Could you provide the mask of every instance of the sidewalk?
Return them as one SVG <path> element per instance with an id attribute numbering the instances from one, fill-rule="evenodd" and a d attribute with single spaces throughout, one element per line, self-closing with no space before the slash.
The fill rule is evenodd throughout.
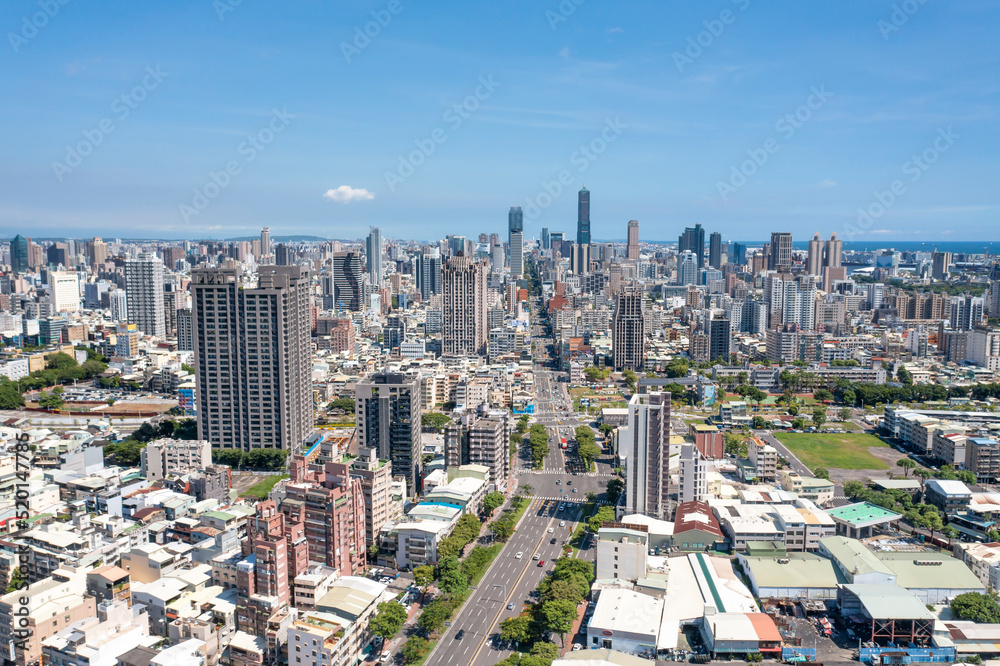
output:
<path id="1" fill-rule="evenodd" d="M 571 632 L 567 634 L 566 646 L 560 649 L 560 655 L 563 656 L 572 650 L 572 645 L 576 642 L 580 642 L 585 648 L 586 636 L 582 637 L 578 636 L 588 605 L 588 600 L 583 600 L 578 604 L 577 611 L 577 617 L 572 626 Z"/>

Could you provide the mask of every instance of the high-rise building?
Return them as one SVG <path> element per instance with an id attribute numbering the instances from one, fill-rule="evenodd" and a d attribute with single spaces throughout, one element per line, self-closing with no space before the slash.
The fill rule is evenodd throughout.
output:
<path id="1" fill-rule="evenodd" d="M 53 312 L 76 312 L 80 310 L 80 297 L 79 278 L 77 272 L 53 271 L 49 273 L 50 286 L 52 291 Z"/>
<path id="2" fill-rule="evenodd" d="M 628 422 L 619 432 L 619 449 L 626 459 L 626 511 L 664 520 L 670 519 L 670 484 L 669 445 L 671 416 L 670 393 L 655 392 L 647 394 L 636 393 L 631 398 L 628 407 Z"/>
<path id="3" fill-rule="evenodd" d="M 710 234 L 709 247 L 709 266 L 714 269 L 720 269 L 722 264 L 722 247 L 721 234 L 718 232 L 713 232 Z"/>
<path id="4" fill-rule="evenodd" d="M 417 287 L 420 291 L 422 298 L 426 301 L 433 295 L 441 294 L 443 290 L 442 281 L 442 258 L 438 247 L 428 246 L 423 249 L 421 254 L 417 255 L 416 276 Z"/>
<path id="5" fill-rule="evenodd" d="M 185 308 L 177 311 L 177 347 L 179 351 L 194 351 L 194 324 L 191 310 Z"/>
<path id="6" fill-rule="evenodd" d="M 370 232 L 366 240 L 366 251 L 367 269 L 369 281 L 372 285 L 381 286 L 383 282 L 382 239 L 381 230 L 377 227 L 371 227 Z"/>
<path id="7" fill-rule="evenodd" d="M 18 233 L 11 242 L 10 248 L 12 272 L 17 273 L 25 273 L 30 271 L 31 264 L 30 259 L 29 246 L 31 241 Z"/>
<path id="8" fill-rule="evenodd" d="M 677 280 L 679 285 L 693 285 L 698 283 L 698 264 L 697 257 L 694 252 L 687 250 L 678 255 L 678 265 Z"/>
<path id="9" fill-rule="evenodd" d="M 678 492 L 679 502 L 703 501 L 707 495 L 707 475 L 709 467 L 708 462 L 694 444 L 682 444 L 680 450 L 678 472 L 679 487 Z"/>
<path id="10" fill-rule="evenodd" d="M 842 255 L 843 241 L 837 238 L 836 233 L 832 233 L 830 239 L 825 244 L 825 254 L 823 264 L 824 267 L 833 268 L 840 268 L 842 265 Z"/>
<path id="11" fill-rule="evenodd" d="M 686 251 L 694 252 L 697 262 L 697 268 L 700 269 L 704 267 L 705 241 L 704 229 L 700 223 L 692 227 L 686 228 L 679 238 L 678 253 L 681 254 Z"/>
<path id="12" fill-rule="evenodd" d="M 360 253 L 353 251 L 333 252 L 332 263 L 332 275 L 334 290 L 334 304 L 336 309 L 346 309 L 350 311 L 360 311 L 363 306 L 362 270 Z"/>
<path id="13" fill-rule="evenodd" d="M 360 480 L 365 509 L 365 530 L 369 543 L 377 543 L 382 527 L 392 518 L 392 495 L 391 491 L 392 473 L 392 464 L 387 460 L 380 459 L 376 450 L 369 448 L 358 449 L 358 457 L 351 462 L 350 477 Z"/>
<path id="14" fill-rule="evenodd" d="M 746 262 L 746 247 L 744 243 L 732 242 L 729 245 L 729 263 L 736 265 L 744 265 Z"/>
<path id="15" fill-rule="evenodd" d="M 164 272 L 162 260 L 154 254 L 144 252 L 138 254 L 136 258 L 126 260 L 125 272 L 126 290 L 128 302 L 129 321 L 136 324 L 139 330 L 145 334 L 162 339 L 166 337 L 164 302 Z"/>
<path id="16" fill-rule="evenodd" d="M 627 230 L 627 259 L 630 261 L 638 261 L 640 257 L 639 234 L 639 224 L 637 220 L 629 220 Z"/>
<path id="17" fill-rule="evenodd" d="M 618 294 L 612 320 L 612 343 L 613 363 L 616 370 L 632 369 L 640 371 L 644 369 L 645 355 L 644 295 L 642 288 L 628 287 Z"/>
<path id="18" fill-rule="evenodd" d="M 280 243 L 274 246 L 274 264 L 280 266 L 287 266 L 292 264 L 293 251 L 288 244 Z"/>
<path id="19" fill-rule="evenodd" d="M 511 277 L 516 280 L 522 278 L 524 272 L 523 267 L 523 213 L 521 207 L 511 207 L 508 218 L 509 232 L 509 245 Z"/>
<path id="20" fill-rule="evenodd" d="M 446 464 L 450 468 L 471 464 L 484 465 L 491 469 L 491 490 L 506 492 L 510 481 L 510 466 L 509 443 L 513 428 L 512 419 L 507 411 L 479 417 L 469 411 L 457 422 L 450 424 L 445 431 L 445 448 Z"/>
<path id="21" fill-rule="evenodd" d="M 92 267 L 102 264 L 107 260 L 107 244 L 99 237 L 94 237 L 92 241 L 88 242 L 86 246 L 87 257 Z"/>
<path id="22" fill-rule="evenodd" d="M 817 276 L 821 276 L 824 263 L 823 250 L 823 242 L 819 233 L 815 233 L 813 238 L 809 241 L 808 245 L 807 268 L 806 272 L 810 275 Z"/>
<path id="23" fill-rule="evenodd" d="M 421 419 L 422 414 L 421 395 L 421 382 L 420 378 L 391 373 L 379 373 L 358 382 L 355 389 L 357 432 L 359 450 L 366 448 L 377 450 L 378 458 L 391 461 L 393 473 L 406 479 L 408 495 L 418 492 L 422 471 Z"/>
<path id="24" fill-rule="evenodd" d="M 952 252 L 936 252 L 932 253 L 932 279 L 938 281 L 948 280 L 950 268 L 952 261 Z"/>
<path id="25" fill-rule="evenodd" d="M 485 355 L 488 337 L 487 294 L 488 269 L 486 263 L 474 261 L 472 257 L 462 255 L 448 258 L 443 271 L 443 284 L 444 290 L 443 311 L 442 351 L 446 354 L 463 353 L 481 355 Z"/>
<path id="26" fill-rule="evenodd" d="M 546 226 L 541 229 L 541 246 L 543 250 L 547 250 L 551 248 L 549 230 Z"/>
<path id="27" fill-rule="evenodd" d="M 724 310 L 716 310 L 711 312 L 710 317 L 706 323 L 709 350 L 708 359 L 713 362 L 718 359 L 724 359 L 728 364 L 731 350 L 731 321 Z"/>
<path id="28" fill-rule="evenodd" d="M 263 227 L 260 234 L 260 252 L 262 257 L 266 257 L 271 255 L 271 240 L 269 227 Z"/>
<path id="29" fill-rule="evenodd" d="M 116 289 L 109 292 L 108 296 L 109 300 L 109 306 L 112 320 L 116 322 L 124 322 L 128 321 L 127 295 L 125 291 L 120 289 Z"/>
<path id="30" fill-rule="evenodd" d="M 970 331 L 981 324 L 985 309 L 985 300 L 981 297 L 974 297 L 969 295 L 950 297 L 949 306 L 949 321 L 951 329 L 957 331 Z"/>
<path id="31" fill-rule="evenodd" d="M 210 440 L 216 447 L 241 449 L 270 448 L 296 451 L 312 431 L 310 280 L 305 267 L 264 266 L 259 269 L 257 285 L 244 286 L 241 268 L 197 269 L 191 272 L 194 328 L 194 347 L 198 386 L 198 438 Z"/>
<path id="32" fill-rule="evenodd" d="M 591 258 L 590 253 L 591 245 L 585 244 L 573 243 L 571 246 L 571 254 L 570 258 L 571 270 L 577 275 L 587 275 L 590 271 L 590 262 Z"/>
<path id="33" fill-rule="evenodd" d="M 769 269 L 781 272 L 790 272 L 792 264 L 792 234 L 789 232 L 772 232 L 771 237 L 769 260 Z"/>
<path id="34" fill-rule="evenodd" d="M 578 192 L 578 211 L 577 234 L 576 242 L 581 245 L 589 245 L 591 241 L 590 199 L 590 193 L 585 186 Z"/>

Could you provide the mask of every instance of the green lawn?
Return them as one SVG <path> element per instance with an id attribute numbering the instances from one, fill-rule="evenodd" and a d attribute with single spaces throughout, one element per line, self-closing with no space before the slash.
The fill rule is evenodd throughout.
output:
<path id="1" fill-rule="evenodd" d="M 832 434 L 788 433 L 775 433 L 776 438 L 786 446 L 810 469 L 817 467 L 844 469 L 863 469 L 882 470 L 889 469 L 889 465 L 872 455 L 867 449 L 874 447 L 888 447 L 886 443 L 871 435 L 859 433 Z"/>
<path id="2" fill-rule="evenodd" d="M 243 493 L 242 496 L 252 496 L 261 499 L 266 499 L 269 493 L 280 480 L 289 478 L 288 475 L 275 475 L 268 477 L 252 486 Z"/>

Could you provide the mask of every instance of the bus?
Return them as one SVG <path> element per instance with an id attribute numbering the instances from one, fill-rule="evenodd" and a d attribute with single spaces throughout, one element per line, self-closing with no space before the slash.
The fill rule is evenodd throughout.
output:
<path id="1" fill-rule="evenodd" d="M 566 438 L 562 438 L 561 441 L 561 447 L 564 451 L 565 450 L 569 447 L 567 447 L 567 442 Z"/>

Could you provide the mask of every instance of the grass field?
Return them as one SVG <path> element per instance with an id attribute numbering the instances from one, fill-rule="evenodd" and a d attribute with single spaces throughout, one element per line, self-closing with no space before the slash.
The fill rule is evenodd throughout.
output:
<path id="1" fill-rule="evenodd" d="M 831 434 L 790 433 L 775 433 L 775 437 L 786 446 L 809 468 L 819 467 L 843 469 L 865 469 L 880 470 L 889 469 L 889 465 L 868 452 L 868 448 L 878 447 L 883 448 L 889 446 L 874 436 L 859 433 Z"/>
<path id="2" fill-rule="evenodd" d="M 255 497 L 259 499 L 266 499 L 269 493 L 280 480 L 290 478 L 286 475 L 276 475 L 270 476 L 248 488 L 242 495 Z"/>

